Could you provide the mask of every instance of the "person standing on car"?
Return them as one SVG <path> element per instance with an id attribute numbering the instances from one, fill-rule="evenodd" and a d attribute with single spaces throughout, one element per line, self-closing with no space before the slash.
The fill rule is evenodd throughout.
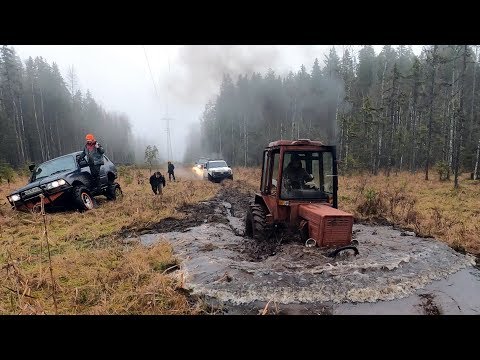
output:
<path id="1" fill-rule="evenodd" d="M 169 160 L 168 162 L 168 169 L 169 181 L 171 181 L 172 176 L 173 178 L 173 180 L 176 181 L 175 179 L 174 170 L 174 166 Z"/>
<path id="2" fill-rule="evenodd" d="M 86 144 L 81 155 L 79 159 L 85 159 L 89 165 L 93 183 L 93 187 L 97 190 L 100 190 L 100 168 L 104 163 L 103 157 L 104 151 L 103 147 L 97 142 L 93 134 L 86 134 Z"/>
<path id="3" fill-rule="evenodd" d="M 150 183 L 153 191 L 155 195 L 160 194 L 161 196 L 162 192 L 162 188 L 165 187 L 166 183 L 165 178 L 160 172 L 155 172 L 150 178 Z"/>

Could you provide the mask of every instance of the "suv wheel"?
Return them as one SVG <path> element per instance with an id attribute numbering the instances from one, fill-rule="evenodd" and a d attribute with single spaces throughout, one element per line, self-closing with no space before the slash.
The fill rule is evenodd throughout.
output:
<path id="1" fill-rule="evenodd" d="M 108 186 L 107 190 L 106 191 L 106 196 L 108 200 L 114 200 L 121 199 L 123 195 L 123 193 L 119 184 L 118 183 L 114 183 L 114 184 Z"/>
<path id="2" fill-rule="evenodd" d="M 87 211 L 93 209 L 95 206 L 95 201 L 93 197 L 85 186 L 81 185 L 83 186 L 77 186 L 74 188 L 72 193 L 75 206 L 79 211 Z"/>

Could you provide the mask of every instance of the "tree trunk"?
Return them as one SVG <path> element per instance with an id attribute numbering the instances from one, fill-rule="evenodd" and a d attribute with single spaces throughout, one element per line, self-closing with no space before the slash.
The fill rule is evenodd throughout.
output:
<path id="1" fill-rule="evenodd" d="M 447 174 L 447 178 L 450 179 L 450 169 L 454 169 L 454 159 L 453 154 L 455 134 L 454 131 L 456 125 L 455 124 L 456 119 L 455 116 L 454 84 L 455 82 L 455 68 L 453 68 L 452 74 L 451 97 L 448 108 L 449 124 L 449 134 L 448 157 L 448 163 L 449 165 Z"/>
<path id="2" fill-rule="evenodd" d="M 247 161 L 248 145 L 247 125 L 246 122 L 246 117 L 244 114 L 244 164 L 245 168 L 247 165 Z"/>
<path id="3" fill-rule="evenodd" d="M 480 138 L 477 145 L 476 160 L 474 172 L 474 180 L 480 179 L 479 178 L 479 168 L 480 150 Z"/>
<path id="4" fill-rule="evenodd" d="M 56 132 L 58 147 L 59 155 L 63 154 L 62 148 L 61 145 L 61 141 L 59 133 L 58 117 L 58 113 L 56 113 L 55 116 L 55 124 Z"/>
<path id="5" fill-rule="evenodd" d="M 34 114 L 35 122 L 37 130 L 39 142 L 40 144 L 41 154 L 42 162 L 45 161 L 45 155 L 42 138 L 38 122 L 38 119 L 36 109 L 34 92 L 33 79 L 32 77 L 31 89 L 32 87 L 32 97 Z"/>
<path id="6" fill-rule="evenodd" d="M 234 123 L 232 120 L 231 127 L 231 143 L 232 151 L 231 158 L 232 166 L 236 165 L 235 164 L 235 150 L 234 133 Z"/>
<path id="7" fill-rule="evenodd" d="M 433 114 L 434 92 L 435 83 L 436 69 L 436 54 L 438 45 L 434 45 L 432 57 L 432 69 L 431 88 L 429 106 L 429 119 L 428 128 L 427 151 L 426 163 L 425 176 L 425 180 L 429 180 L 428 175 L 430 162 L 431 140 L 432 134 Z"/>
<path id="8" fill-rule="evenodd" d="M 49 145 L 50 143 L 48 139 L 47 133 L 47 129 L 45 123 L 44 111 L 43 94 L 41 87 L 39 87 L 40 93 L 41 104 L 42 120 L 44 137 L 45 141 L 45 146 L 47 159 L 50 159 L 50 147 Z"/>
<path id="9" fill-rule="evenodd" d="M 460 159 L 461 153 L 461 149 L 463 137 L 463 129 L 465 113 L 464 105 L 465 89 L 465 76 L 466 68 L 467 50 L 468 46 L 464 44 L 463 63 L 462 70 L 460 80 L 461 81 L 460 88 L 460 95 L 459 118 L 459 126 L 457 134 L 456 154 L 455 155 L 456 159 L 455 166 L 454 187 L 458 189 L 458 180 L 461 158 Z"/>
<path id="10" fill-rule="evenodd" d="M 473 131 L 472 132 L 475 117 L 474 110 L 475 89 L 476 85 L 476 74 L 477 62 L 478 46 L 475 46 L 475 60 L 473 64 L 474 67 L 473 76 L 472 95 L 471 104 L 470 121 L 468 129 L 469 127 L 469 143 L 473 142 L 472 141 L 472 137 Z"/>
<path id="11" fill-rule="evenodd" d="M 23 108 L 21 100 L 21 96 L 19 96 L 19 103 L 20 113 L 21 129 L 22 135 L 25 142 L 24 146 L 25 160 L 29 162 L 29 158 L 27 150 L 27 142 L 26 138 L 24 122 L 23 113 Z"/>
<path id="12" fill-rule="evenodd" d="M 16 105 L 16 104 L 14 99 L 12 95 L 13 121 L 14 128 L 16 139 L 17 153 L 17 157 L 18 164 L 22 164 L 24 161 L 24 156 L 22 153 L 23 149 L 23 145 L 21 137 L 19 132 L 18 125 L 18 117 Z"/>

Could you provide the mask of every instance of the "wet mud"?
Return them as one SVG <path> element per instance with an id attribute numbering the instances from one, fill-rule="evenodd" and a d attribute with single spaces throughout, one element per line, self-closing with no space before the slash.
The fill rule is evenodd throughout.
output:
<path id="1" fill-rule="evenodd" d="M 317 248 L 306 248 L 294 234 L 284 234 L 276 241 L 261 245 L 244 236 L 244 221 L 249 202 L 253 195 L 245 192 L 231 184 L 223 184 L 217 196 L 210 201 L 181 209 L 188 215 L 184 220 L 166 219 L 141 233 L 132 235 L 127 240 L 135 239 L 147 246 L 159 241 L 166 241 L 171 244 L 180 263 L 179 269 L 169 275 L 184 278 L 185 288 L 193 295 L 204 299 L 222 314 L 308 314 L 324 315 L 335 314 L 480 314 L 480 271 L 474 267 L 476 261 L 473 257 L 456 252 L 445 244 L 434 239 L 421 238 L 390 226 L 354 224 L 354 237 L 358 242 L 359 256 L 347 250 L 333 259 L 327 256 L 327 251 Z"/>

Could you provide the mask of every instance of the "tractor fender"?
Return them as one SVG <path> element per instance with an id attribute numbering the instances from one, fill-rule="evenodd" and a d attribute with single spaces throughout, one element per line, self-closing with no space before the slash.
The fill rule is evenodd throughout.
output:
<path id="1" fill-rule="evenodd" d="M 255 195 L 254 202 L 256 204 L 262 205 L 265 209 L 269 209 L 268 208 L 263 198 L 260 194 L 256 193 Z"/>
<path id="2" fill-rule="evenodd" d="M 266 219 L 265 220 L 267 224 L 269 224 L 273 223 L 273 215 L 271 210 L 268 206 L 263 197 L 261 194 L 256 193 L 255 196 L 254 200 L 254 204 L 256 204 L 261 205 L 264 210 Z"/>

